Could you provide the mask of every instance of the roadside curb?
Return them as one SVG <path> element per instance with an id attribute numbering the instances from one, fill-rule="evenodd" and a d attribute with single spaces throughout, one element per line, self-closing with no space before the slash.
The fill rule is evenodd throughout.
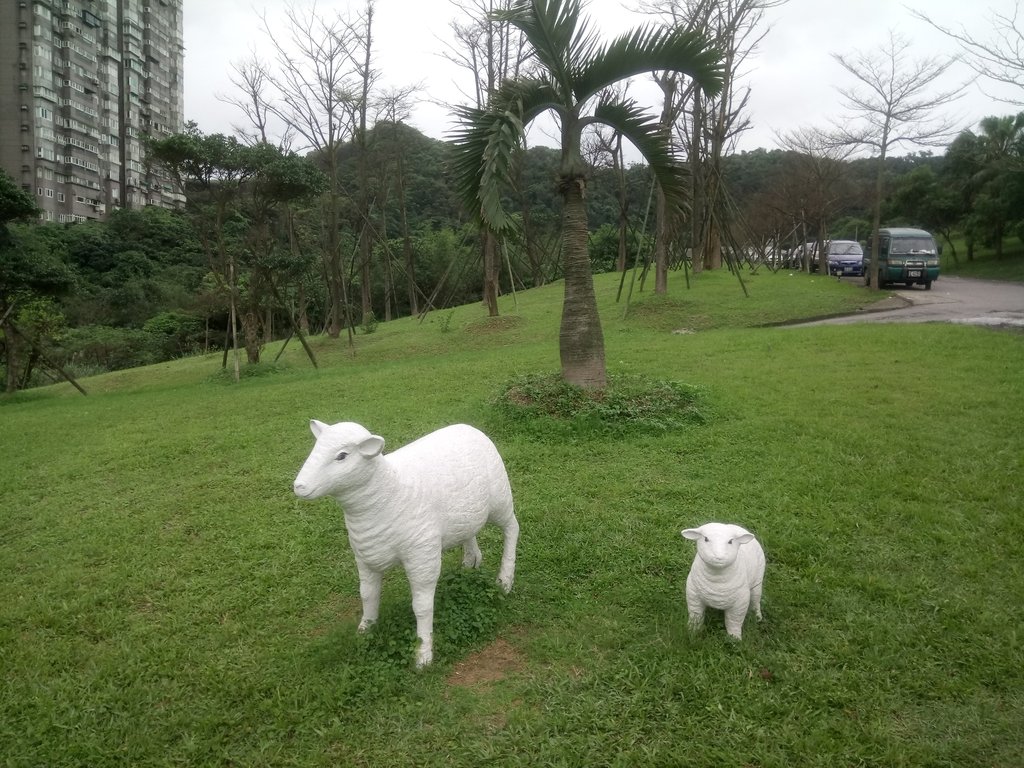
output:
<path id="1" fill-rule="evenodd" d="M 891 294 L 885 298 L 864 307 L 858 307 L 852 312 L 835 313 L 794 320 L 765 324 L 758 327 L 782 327 L 800 325 L 836 318 L 853 316 L 863 314 L 870 314 L 903 309 L 915 305 L 912 299 L 896 294 Z"/>

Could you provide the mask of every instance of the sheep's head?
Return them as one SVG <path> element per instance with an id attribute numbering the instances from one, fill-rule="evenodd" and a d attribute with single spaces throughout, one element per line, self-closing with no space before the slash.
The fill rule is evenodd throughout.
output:
<path id="1" fill-rule="evenodd" d="M 740 546 L 754 539 L 754 535 L 734 525 L 718 523 L 707 523 L 698 528 L 682 530 L 681 535 L 685 538 L 697 542 L 697 554 L 708 567 L 719 569 L 728 567 L 736 560 Z"/>
<path id="2" fill-rule="evenodd" d="M 310 421 L 310 428 L 316 439 L 315 445 L 299 472 L 293 484 L 294 493 L 301 498 L 314 499 L 329 495 L 334 495 L 346 489 L 358 487 L 369 477 L 373 470 L 372 463 L 384 448 L 384 439 L 372 434 L 358 423 L 346 422 L 329 425 L 314 419 Z"/>

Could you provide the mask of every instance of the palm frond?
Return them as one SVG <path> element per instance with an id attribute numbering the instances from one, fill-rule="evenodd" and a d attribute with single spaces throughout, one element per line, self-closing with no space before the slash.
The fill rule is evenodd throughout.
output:
<path id="1" fill-rule="evenodd" d="M 582 61 L 574 74 L 574 97 L 580 101 L 593 97 L 605 88 L 624 79 L 648 72 L 657 71 L 679 72 L 693 79 L 707 95 L 713 96 L 718 94 L 722 86 L 724 72 L 721 53 L 703 35 L 681 28 L 672 29 L 649 24 L 625 33 L 594 53 L 588 60 Z"/>
<path id="2" fill-rule="evenodd" d="M 571 96 L 573 72 L 577 63 L 590 58 L 598 48 L 598 37 L 582 14 L 582 3 L 578 0 L 521 0 L 508 11 L 497 15 L 506 20 L 522 32 L 536 57 L 551 77 L 556 88 L 564 95 L 563 103 Z"/>
<path id="3" fill-rule="evenodd" d="M 662 189 L 667 204 L 678 210 L 684 207 L 688 190 L 686 172 L 665 128 L 633 100 L 610 97 L 601 100 L 595 108 L 591 121 L 605 124 L 633 143 L 646 161 Z"/>
<path id="4" fill-rule="evenodd" d="M 560 108 L 560 104 L 554 99 L 552 86 L 545 78 L 507 82 L 493 98 L 489 108 L 459 107 L 455 110 L 460 124 L 451 137 L 453 149 L 451 167 L 457 194 L 469 213 L 499 233 L 513 223 L 501 204 L 501 193 L 512 184 L 513 166 L 517 152 L 524 140 L 526 126 L 537 116 L 547 110 Z"/>

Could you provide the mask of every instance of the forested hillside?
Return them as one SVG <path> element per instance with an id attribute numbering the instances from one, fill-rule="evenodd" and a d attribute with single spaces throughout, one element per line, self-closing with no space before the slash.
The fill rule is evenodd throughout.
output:
<path id="1" fill-rule="evenodd" d="M 321 201 L 323 156 L 300 157 L 268 149 L 243 179 L 217 173 L 182 181 L 190 190 L 190 204 L 183 212 L 151 208 L 113 211 L 107 221 L 58 226 L 8 222 L 2 248 L 2 314 L 21 331 L 21 343 L 5 328 L 5 361 L 18 354 L 16 388 L 49 382 L 57 366 L 77 376 L 158 361 L 229 345 L 233 308 L 248 362 L 258 362 L 264 342 L 296 333 L 320 334 L 328 328 L 328 284 L 321 252 L 325 219 Z M 401 123 L 382 123 L 370 131 L 367 147 L 370 187 L 360 197 L 354 146 L 346 145 L 339 154 L 339 239 L 347 296 L 348 338 L 373 331 L 377 322 L 481 300 L 483 284 L 479 228 L 459 210 L 448 174 L 449 146 Z M 725 157 L 723 168 L 729 215 L 726 242 L 752 248 L 783 248 L 817 236 L 865 240 L 869 228 L 874 159 L 838 161 L 827 175 L 815 174 L 806 157 L 788 150 L 760 150 Z M 888 160 L 885 223 L 924 226 L 947 238 L 955 229 L 965 236 L 969 252 L 953 255 L 967 260 L 976 244 L 996 248 L 1020 232 L 1021 190 L 1018 178 L 986 154 L 986 138 L 966 131 L 943 156 L 917 154 Z M 535 146 L 524 153 L 506 203 L 520 217 L 517 231 L 502 243 L 499 282 L 502 293 L 542 285 L 560 278 L 559 238 L 561 200 L 554 182 L 559 152 Z M 608 153 L 593 152 L 587 201 L 594 272 L 645 264 L 651 256 L 653 231 L 651 178 L 643 165 L 615 168 Z M 253 150 L 222 136 L 205 136 L 195 130 L 178 138 L 209 151 L 245 153 Z M 372 250 L 361 255 L 359 232 L 373 231 Z M 308 176 L 301 184 L 287 175 L 299 169 Z"/>

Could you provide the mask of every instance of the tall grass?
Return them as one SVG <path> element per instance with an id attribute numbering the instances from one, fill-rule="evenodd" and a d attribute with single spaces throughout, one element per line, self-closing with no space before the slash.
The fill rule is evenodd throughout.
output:
<path id="1" fill-rule="evenodd" d="M 380 325 L 355 345 L 318 338 L 319 371 L 290 346 L 278 366 L 235 385 L 219 376 L 219 357 L 199 358 L 85 380 L 88 398 L 60 386 L 0 401 L 0 754 L 6 766 L 339 765 L 1015 766 L 1024 764 L 1024 647 L 1024 529 L 1021 481 L 1024 459 L 1024 347 L 1021 336 L 962 326 L 755 327 L 854 309 L 872 298 L 854 285 L 781 273 L 749 277 L 749 299 L 728 274 L 704 274 L 688 292 L 677 278 L 669 297 L 636 296 L 624 318 L 613 275 L 598 279 L 610 372 L 680 383 L 698 396 L 702 417 L 664 429 L 608 432 L 584 420 L 569 425 L 509 417 L 495 402 L 511 381 L 556 370 L 560 284 L 502 299 L 502 317 L 488 320 L 478 306 Z M 299 502 L 289 487 L 312 442 L 309 419 L 361 421 L 396 447 L 440 425 L 466 420 L 488 430 L 506 459 L 522 527 L 516 587 L 507 598 L 492 588 L 501 544 L 495 530 L 480 539 L 486 559 L 479 575 L 461 572 L 458 552 L 447 556 L 438 596 L 434 666 L 420 673 L 411 668 L 414 631 L 408 588 L 401 572 L 386 577 L 380 626 L 357 637 L 359 588 L 340 512 L 332 502 Z M 742 643 L 729 642 L 717 617 L 695 638 L 686 634 L 683 583 L 694 552 L 678 531 L 709 520 L 733 520 L 758 533 L 768 555 L 763 624 L 748 622 Z"/>

